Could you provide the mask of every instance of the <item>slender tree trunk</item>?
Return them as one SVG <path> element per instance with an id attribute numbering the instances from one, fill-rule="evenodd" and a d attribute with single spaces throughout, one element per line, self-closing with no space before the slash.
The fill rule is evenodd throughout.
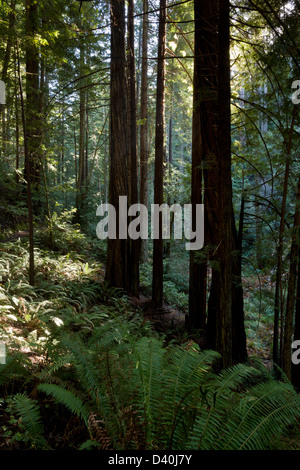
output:
<path id="1" fill-rule="evenodd" d="M 65 138 L 64 119 L 64 110 L 65 104 L 64 99 L 62 103 L 61 123 L 61 163 L 60 167 L 61 175 L 61 183 L 65 182 L 64 181 L 65 161 L 64 149 L 65 145 Z"/>
<path id="2" fill-rule="evenodd" d="M 148 82 L 147 78 L 148 72 L 148 59 L 147 61 L 148 53 L 147 49 L 148 43 L 148 0 L 143 0 L 143 10 L 144 14 L 143 19 L 142 52 L 142 61 L 141 84 L 141 114 L 140 137 L 140 203 L 148 208 L 148 90 Z M 148 240 L 140 240 L 140 259 L 142 263 L 146 262 L 148 258 Z"/>
<path id="3" fill-rule="evenodd" d="M 74 126 L 74 165 L 75 177 L 76 193 L 77 195 L 78 189 L 79 180 L 78 177 L 78 169 L 77 152 L 77 145 L 76 130 Z"/>
<path id="4" fill-rule="evenodd" d="M 88 163 L 89 147 L 89 112 L 88 110 L 89 96 L 88 92 L 86 92 L 86 96 L 85 115 L 85 172 L 85 197 L 87 196 L 88 186 L 88 181 L 89 167 Z"/>
<path id="5" fill-rule="evenodd" d="M 16 1 L 12 0 L 10 6 L 10 10 L 8 16 L 8 22 L 9 26 L 8 30 L 8 34 L 5 53 L 2 67 L 1 80 L 5 82 L 7 77 L 8 68 L 11 54 L 11 50 L 13 46 L 13 42 L 14 38 L 13 34 L 14 32 L 14 28 L 16 16 L 15 7 Z"/>
<path id="6" fill-rule="evenodd" d="M 15 0 L 11 0 L 10 9 L 8 16 L 8 32 L 5 51 L 2 68 L 1 76 L 1 80 L 6 84 L 10 58 L 11 56 L 11 50 L 13 46 L 14 36 L 14 28 L 16 15 L 15 8 Z M 2 143 L 0 147 L 0 155 L 2 151 L 5 153 L 6 146 L 4 142 L 9 140 L 7 134 L 7 127 L 5 124 L 6 121 L 5 116 L 5 105 L 0 104 L 0 115 L 2 122 L 1 130 L 2 132 Z M 6 101 L 7 104 L 7 98 Z"/>
<path id="7" fill-rule="evenodd" d="M 156 124 L 155 147 L 155 165 L 154 188 L 154 204 L 161 206 L 163 203 L 163 173 L 164 151 L 165 111 L 165 53 L 166 31 L 166 0 L 160 0 L 159 32 L 158 45 L 157 83 L 156 112 Z M 152 298 L 156 308 L 161 308 L 163 300 L 163 250 L 162 227 L 162 218 L 160 212 L 160 218 L 159 237 L 153 241 L 153 268 L 152 291 Z"/>
<path id="8" fill-rule="evenodd" d="M 15 108 L 16 126 L 16 168 L 17 172 L 16 175 L 16 179 L 17 183 L 19 181 L 19 177 L 18 172 L 20 165 L 20 153 L 19 132 L 19 116 L 18 97 L 19 96 L 17 93 L 16 98 Z"/>
<path id="9" fill-rule="evenodd" d="M 76 197 L 76 214 L 74 220 L 78 223 L 83 224 L 83 209 L 84 189 L 86 178 L 85 151 L 86 123 L 86 95 L 83 80 L 80 80 L 79 103 L 79 142 L 78 149 L 79 153 L 78 158 L 78 183 Z M 85 51 L 82 37 L 80 40 L 80 76 L 84 76 L 85 62 Z"/>
<path id="10" fill-rule="evenodd" d="M 129 159 L 130 165 L 129 169 L 130 175 L 129 200 L 129 205 L 138 204 L 138 179 L 137 156 L 137 121 L 136 98 L 136 84 L 135 63 L 134 40 L 134 7 L 133 0 L 128 0 L 128 42 L 129 48 L 128 52 L 129 56 L 129 101 L 128 106 L 130 110 L 129 114 L 130 118 L 130 132 Z M 128 267 L 130 271 L 128 275 L 130 284 L 129 289 L 130 293 L 136 297 L 139 297 L 139 249 L 140 241 L 130 239 L 129 242 L 130 255 Z"/>
<path id="11" fill-rule="evenodd" d="M 18 51 L 17 50 L 18 72 L 18 76 L 20 92 L 21 107 L 24 138 L 25 167 L 26 171 L 27 178 L 26 182 L 27 194 L 28 223 L 29 237 L 29 281 L 30 285 L 34 285 L 35 277 L 34 254 L 34 240 L 33 211 L 32 201 L 31 184 L 31 161 L 27 143 L 28 136 L 26 126 L 26 118 L 21 75 L 20 66 L 20 60 Z"/>
<path id="12" fill-rule="evenodd" d="M 234 363 L 245 362 L 247 359 L 247 343 L 244 318 L 244 301 L 242 281 L 242 242 L 244 210 L 244 199 L 242 198 L 241 210 L 240 215 L 239 232 L 237 232 L 234 218 L 233 207 L 232 210 L 232 247 L 231 251 L 232 273 L 232 354 Z"/>
<path id="13" fill-rule="evenodd" d="M 300 179 L 299 177 L 296 199 L 294 222 L 290 255 L 290 268 L 288 284 L 288 289 L 286 310 L 284 327 L 283 358 L 282 367 L 288 379 L 291 380 L 292 376 L 292 365 L 291 361 L 292 349 L 291 347 L 292 341 L 294 322 L 295 296 L 296 292 L 297 276 L 298 257 L 300 241 Z"/>
<path id="14" fill-rule="evenodd" d="M 40 183 L 40 126 L 39 105 L 40 101 L 39 92 L 39 52 L 35 40 L 35 35 L 37 31 L 38 21 L 38 4 L 33 0 L 26 0 L 26 33 L 28 38 L 26 42 L 26 127 L 28 152 L 30 161 L 32 190 L 38 191 Z M 36 208 L 40 208 L 40 203 L 37 203 Z M 25 173 L 27 171 L 25 167 Z"/>
<path id="15" fill-rule="evenodd" d="M 18 59 L 17 57 L 16 46 L 14 50 L 15 72 L 15 109 L 16 131 L 16 158 L 15 162 L 16 172 L 16 181 L 18 184 L 19 180 L 19 176 L 18 172 L 20 165 L 20 140 L 19 119 L 19 94 L 18 89 L 19 85 L 18 74 Z"/>
<path id="16" fill-rule="evenodd" d="M 85 99 L 86 101 L 84 86 L 82 80 L 80 83 L 80 123 L 79 146 L 79 188 L 80 192 L 82 191 L 85 179 Z M 80 75 L 82 76 L 84 73 L 85 58 L 84 47 L 81 42 L 80 53 Z"/>
<path id="17" fill-rule="evenodd" d="M 169 186 L 171 183 L 172 160 L 173 157 L 172 152 L 173 125 L 173 121 L 172 112 L 173 105 L 171 102 L 171 115 L 169 119 L 169 132 L 168 153 L 168 172 Z M 166 242 L 166 258 L 170 259 L 171 253 L 171 235 L 173 231 L 174 225 L 174 213 L 173 211 L 170 215 L 170 237 Z M 171 198 L 169 193 L 167 203 L 170 208 L 171 206 Z"/>
<path id="18" fill-rule="evenodd" d="M 297 277 L 296 300 L 295 318 L 294 339 L 295 340 L 299 340 L 300 338 L 300 243 L 299 241 L 298 248 L 298 256 Z M 300 390 L 300 365 L 298 364 L 293 364 L 292 367 L 292 382 L 295 387 L 299 392 Z"/>
<path id="19" fill-rule="evenodd" d="M 261 212 L 260 207 L 259 200 L 256 196 L 254 201 L 255 215 L 255 230 L 256 260 L 257 268 L 262 269 L 264 264 L 262 254 L 263 256 L 262 235 L 262 231 L 263 223 L 261 217 Z M 261 180 L 258 175 L 256 175 L 255 180 L 255 185 L 259 188 L 261 183 Z M 259 189 L 258 190 L 259 193 Z"/>
<path id="20" fill-rule="evenodd" d="M 273 346 L 273 359 L 274 363 L 280 366 L 282 365 L 282 347 L 283 345 L 280 341 L 280 350 L 279 347 L 279 337 L 282 339 L 283 327 L 283 314 L 282 269 L 283 240 L 285 223 L 286 205 L 290 167 L 291 154 L 292 138 L 295 121 L 296 111 L 294 107 L 291 126 L 288 138 L 286 156 L 287 154 L 282 196 L 282 203 L 280 219 L 279 235 L 277 251 L 277 264 L 276 277 L 275 290 L 274 313 L 274 323 Z M 281 334 L 279 335 L 279 327 L 281 327 Z"/>
<path id="21" fill-rule="evenodd" d="M 107 203 L 108 201 L 108 170 L 109 172 L 108 166 L 107 143 L 107 139 L 105 139 L 104 150 L 104 202 Z M 106 116 L 107 111 L 105 106 L 105 110 L 104 112 Z"/>

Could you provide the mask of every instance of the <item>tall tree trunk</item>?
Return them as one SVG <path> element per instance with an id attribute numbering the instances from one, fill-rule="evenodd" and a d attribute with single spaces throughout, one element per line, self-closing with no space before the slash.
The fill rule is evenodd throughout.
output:
<path id="1" fill-rule="evenodd" d="M 16 132 L 16 158 L 15 162 L 16 172 L 16 182 L 19 182 L 19 175 L 18 171 L 20 167 L 20 140 L 19 107 L 19 93 L 18 89 L 19 85 L 18 74 L 18 60 L 16 48 L 15 46 L 14 50 L 14 54 L 15 68 L 14 72 L 15 76 L 15 110 Z"/>
<path id="2" fill-rule="evenodd" d="M 206 72 L 204 66 L 205 57 L 204 24 L 201 19 L 211 16 L 211 10 L 195 0 L 194 4 L 195 20 L 195 42 L 194 77 L 192 139 L 192 158 L 191 181 L 191 195 L 193 230 L 195 230 L 195 214 L 196 204 L 203 204 L 203 160 L 208 143 L 205 139 L 206 133 L 202 134 L 204 122 L 209 126 L 209 122 L 204 121 L 207 106 L 209 106 L 208 100 L 204 98 L 202 94 L 205 90 L 204 86 L 206 81 L 205 76 Z M 206 256 L 204 255 L 205 249 L 198 252 L 191 250 L 190 255 L 189 282 L 189 313 L 186 317 L 186 324 L 189 329 L 200 329 L 204 330 L 206 322 L 206 303 L 207 281 L 207 267 Z M 212 44 L 208 39 L 207 45 Z"/>
<path id="3" fill-rule="evenodd" d="M 22 113 L 22 119 L 24 139 L 25 168 L 26 173 L 27 177 L 26 183 L 27 197 L 28 221 L 29 241 L 29 281 L 30 285 L 34 285 L 35 277 L 34 247 L 34 237 L 33 214 L 32 196 L 31 187 L 31 173 L 32 175 L 31 166 L 31 161 L 29 152 L 28 147 L 28 136 L 26 126 L 27 125 L 26 120 L 25 108 L 21 75 L 20 66 L 20 62 L 19 53 L 17 50 L 18 77 L 20 92 L 21 109 Z"/>
<path id="4" fill-rule="evenodd" d="M 64 120 L 65 116 L 64 115 L 64 111 L 65 105 L 64 98 L 62 103 L 61 122 L 61 156 L 60 167 L 61 179 L 61 183 L 65 182 L 64 181 L 65 159 L 64 151 L 65 145 L 65 137 Z"/>
<path id="5" fill-rule="evenodd" d="M 78 171 L 78 183 L 76 197 L 76 214 L 74 218 L 74 221 L 81 224 L 83 223 L 83 205 L 86 176 L 85 153 L 86 124 L 86 94 L 83 80 L 80 80 L 79 103 L 79 140 Z M 85 64 L 85 51 L 82 37 L 80 40 L 80 77 L 84 76 Z"/>
<path id="6" fill-rule="evenodd" d="M 111 0 L 111 80 L 110 91 L 111 107 L 110 111 L 111 115 L 110 120 L 110 171 L 109 194 L 109 203 L 113 205 L 116 211 L 117 239 L 109 238 L 107 252 L 106 279 L 110 285 L 128 290 L 129 285 L 128 278 L 128 240 L 119 238 L 119 196 L 128 196 L 128 184 L 127 180 L 128 176 L 127 170 L 128 150 L 126 133 L 127 127 L 126 80 L 125 34 L 125 4 L 124 0 Z"/>
<path id="7" fill-rule="evenodd" d="M 32 189 L 39 190 L 40 180 L 40 126 L 39 105 L 40 101 L 39 94 L 39 52 L 36 44 L 35 37 L 38 25 L 38 4 L 33 0 L 26 0 L 26 33 L 28 38 L 26 42 L 26 126 L 28 153 L 30 161 Z M 37 203 L 36 208 L 40 207 L 40 203 Z M 25 175 L 27 170 L 25 169 Z"/>
<path id="8" fill-rule="evenodd" d="M 156 111 L 156 124 L 155 147 L 155 164 L 154 187 L 154 204 L 161 206 L 163 203 L 163 173 L 164 151 L 165 112 L 165 54 L 166 32 L 166 0 L 160 0 L 159 30 L 158 47 L 157 82 Z M 159 237 L 153 240 L 153 268 L 152 291 L 152 298 L 156 308 L 161 308 L 163 300 L 163 250 L 162 227 L 162 218 L 160 212 L 159 231 Z"/>
<path id="9" fill-rule="evenodd" d="M 143 19 L 142 52 L 141 90 L 141 114 L 140 118 L 141 122 L 140 127 L 140 203 L 148 208 L 148 82 L 147 78 L 148 72 L 148 53 L 147 49 L 148 45 L 148 0 L 143 0 L 143 10 L 144 14 Z M 140 242 L 140 259 L 142 263 L 146 262 L 148 258 L 148 240 L 143 238 Z"/>
<path id="10" fill-rule="evenodd" d="M 133 0 L 128 0 L 128 42 L 129 48 L 128 52 L 129 58 L 129 102 L 128 104 L 130 120 L 130 130 L 129 161 L 130 165 L 128 169 L 130 173 L 129 201 L 129 205 L 138 204 L 138 180 L 137 157 L 137 122 L 136 99 L 136 86 L 135 63 L 134 40 L 134 7 Z M 135 240 L 129 239 L 130 258 L 128 266 L 129 270 L 128 276 L 130 285 L 129 288 L 130 293 L 136 297 L 140 296 L 139 295 L 139 239 Z"/>
<path id="11" fill-rule="evenodd" d="M 243 229 L 244 207 L 244 200 L 242 197 L 242 201 L 240 215 L 239 232 L 237 232 L 234 218 L 233 207 L 232 208 L 232 247 L 231 251 L 232 273 L 232 350 L 233 362 L 236 363 L 247 361 L 247 344 L 244 317 L 244 302 L 242 280 L 242 247 Z"/>
<path id="12" fill-rule="evenodd" d="M 197 327 L 202 328 L 205 321 L 206 254 L 208 254 L 211 267 L 210 292 L 208 305 L 207 328 L 207 347 L 218 350 L 222 357 L 222 367 L 226 368 L 234 362 L 238 362 L 246 353 L 246 342 L 243 319 L 243 305 L 241 279 L 241 257 L 233 254 L 238 248 L 238 237 L 235 226 L 232 201 L 231 162 L 230 61 L 230 39 L 229 0 L 220 2 L 216 0 L 208 3 L 204 1 L 195 2 L 195 55 L 195 89 L 194 124 L 195 128 L 193 144 L 195 155 L 195 167 L 199 170 L 191 175 L 196 179 L 192 185 L 197 195 L 192 196 L 192 200 L 203 201 L 201 194 L 202 184 L 202 170 L 204 177 L 205 235 L 205 245 L 200 256 L 198 267 L 195 258 L 196 254 L 191 253 L 190 298 L 190 318 Z"/>
<path id="13" fill-rule="evenodd" d="M 262 269 L 264 265 L 263 258 L 263 247 L 262 238 L 263 230 L 262 232 L 263 227 L 263 223 L 261 217 L 261 211 L 259 201 L 259 197 L 258 197 L 254 196 L 255 198 L 254 202 L 255 214 L 255 240 L 256 258 L 256 262 L 258 269 Z M 258 189 L 258 196 L 259 196 L 259 190 L 261 183 L 261 179 L 257 174 L 255 177 L 255 184 Z"/>
<path id="14" fill-rule="evenodd" d="M 13 46 L 14 36 L 14 29 L 16 16 L 15 7 L 15 0 L 11 0 L 10 9 L 8 16 L 8 32 L 5 51 L 2 68 L 1 75 L 1 80 L 6 83 L 8 71 L 9 63 L 11 55 L 11 50 Z M 5 124 L 6 121 L 5 116 L 5 105 L 0 103 L 0 115 L 2 122 L 1 131 L 2 129 L 2 143 L 0 147 L 0 156 L 3 150 L 4 154 L 5 154 L 6 145 L 4 144 L 9 140 L 7 134 L 7 128 Z M 7 98 L 6 101 L 7 104 Z"/>
<path id="15" fill-rule="evenodd" d="M 222 365 L 226 368 L 232 364 L 232 281 L 232 214 L 231 153 L 231 123 L 230 100 L 231 95 L 230 84 L 230 13 L 229 0 L 222 0 L 219 4 L 219 38 L 218 49 L 219 51 L 218 62 L 218 132 L 219 184 L 218 191 L 219 213 L 219 245 L 217 250 L 220 261 L 220 274 L 221 274 L 219 307 L 217 312 L 216 325 L 216 341 L 217 349 L 222 355 Z"/>
<path id="16" fill-rule="evenodd" d="M 12 0 L 10 6 L 10 10 L 8 16 L 8 34 L 6 44 L 6 48 L 3 62 L 1 76 L 1 80 L 5 82 L 7 77 L 8 68 L 11 54 L 11 50 L 13 46 L 13 42 L 14 38 L 13 34 L 14 32 L 14 28 L 16 16 L 15 8 L 16 0 Z"/>
<path id="17" fill-rule="evenodd" d="M 298 256 L 297 277 L 296 300 L 295 318 L 294 339 L 295 341 L 300 339 L 300 243 L 299 241 L 298 248 Z M 295 387 L 299 392 L 300 390 L 300 365 L 298 364 L 293 364 L 292 367 L 292 382 Z"/>
<path id="18" fill-rule="evenodd" d="M 89 167 L 88 163 L 89 149 L 89 110 L 88 112 L 89 95 L 87 91 L 86 93 L 85 116 L 85 164 L 84 162 L 85 168 L 85 197 L 87 196 L 88 186 L 88 181 Z"/>
<path id="19" fill-rule="evenodd" d="M 172 117 L 173 111 L 173 98 L 171 97 L 170 113 L 168 135 L 168 159 L 167 164 L 168 170 L 168 174 L 169 186 L 171 183 L 172 168 L 173 154 L 173 115 Z M 171 245 L 172 235 L 174 228 L 174 212 L 171 212 L 170 217 L 170 238 L 166 241 L 165 254 L 165 258 L 169 259 L 171 255 Z M 170 194 L 168 194 L 167 204 L 170 208 L 172 203 Z M 174 205 L 176 202 L 174 200 Z M 172 95 L 172 89 L 171 92 Z"/>
<path id="20" fill-rule="evenodd" d="M 279 343 L 279 337 L 282 338 L 283 328 L 283 314 L 282 269 L 283 240 L 284 232 L 286 209 L 286 204 L 287 196 L 290 167 L 292 140 L 292 138 L 296 114 L 296 110 L 294 107 L 292 118 L 291 126 L 286 144 L 287 148 L 286 157 L 286 162 L 283 187 L 282 198 L 278 244 L 277 249 L 277 262 L 276 277 L 275 290 L 274 313 L 274 323 L 273 346 L 273 362 L 281 367 L 282 364 L 282 342 Z M 279 336 L 279 328 L 281 328 L 281 333 Z"/>
<path id="21" fill-rule="evenodd" d="M 293 332 L 294 322 L 295 297 L 296 291 L 297 277 L 298 257 L 300 241 L 300 178 L 299 176 L 296 200 L 294 222 L 290 255 L 290 267 L 288 285 L 288 289 L 286 309 L 285 317 L 284 330 L 283 353 L 283 357 L 282 368 L 289 380 L 292 378 L 292 365 L 291 360 L 292 348 L 291 348 Z"/>
<path id="22" fill-rule="evenodd" d="M 77 152 L 77 145 L 76 130 L 74 126 L 74 169 L 75 177 L 76 195 L 78 191 L 78 183 L 79 185 L 78 178 L 78 169 Z"/>
<path id="23" fill-rule="evenodd" d="M 108 201 L 108 174 L 109 170 L 108 168 L 109 164 L 108 160 L 109 160 L 107 153 L 108 155 L 107 146 L 107 140 L 105 137 L 104 152 L 104 202 L 107 203 Z M 106 116 L 107 112 L 106 107 L 105 105 L 104 112 L 104 116 Z M 104 117 L 104 118 L 106 122 L 106 117 Z"/>

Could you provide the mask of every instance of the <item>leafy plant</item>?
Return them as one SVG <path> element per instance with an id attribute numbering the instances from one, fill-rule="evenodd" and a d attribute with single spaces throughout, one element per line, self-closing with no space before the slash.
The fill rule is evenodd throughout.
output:
<path id="1" fill-rule="evenodd" d="M 91 434 L 91 440 L 95 439 L 87 417 L 96 415 L 102 424 L 102 431 L 108 435 L 113 449 L 134 448 L 156 450 L 175 449 L 269 449 L 287 427 L 296 423 L 300 413 L 300 399 L 289 382 L 277 382 L 263 369 L 240 364 L 218 374 L 213 369 L 219 355 L 212 351 L 201 351 L 194 343 L 189 343 L 184 347 L 164 346 L 164 339 L 160 337 L 144 336 L 137 338 L 128 322 L 115 320 L 107 323 L 102 333 L 98 328 L 93 338 L 86 344 L 73 339 L 61 341 L 68 352 L 67 359 L 70 365 L 70 353 L 76 380 L 72 385 L 63 383 L 54 387 L 50 383 L 40 385 L 38 389 L 54 397 L 84 421 Z"/>
<path id="2" fill-rule="evenodd" d="M 18 423 L 20 428 L 25 430 L 26 434 L 23 439 L 29 438 L 28 439 L 31 443 L 32 447 L 41 449 L 46 447 L 46 441 L 43 435 L 43 426 L 42 426 L 38 403 L 29 397 L 24 393 L 17 393 L 10 401 L 10 411 L 13 415 L 14 412 L 19 418 Z"/>

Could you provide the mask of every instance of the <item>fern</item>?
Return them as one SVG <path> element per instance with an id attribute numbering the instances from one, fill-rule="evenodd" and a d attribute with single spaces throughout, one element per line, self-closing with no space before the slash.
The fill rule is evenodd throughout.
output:
<path id="1" fill-rule="evenodd" d="M 66 389 L 61 386 L 54 384 L 38 384 L 38 390 L 43 392 L 52 397 L 60 403 L 66 406 L 70 411 L 81 419 L 86 423 L 88 422 L 89 412 L 88 408 L 84 404 L 81 399 L 72 392 Z"/>
<path id="2" fill-rule="evenodd" d="M 43 428 L 40 415 L 39 408 L 38 404 L 24 393 L 22 394 L 19 393 L 14 396 L 12 400 L 12 406 L 15 411 L 21 420 L 21 424 L 25 429 L 29 435 L 32 442 L 34 446 L 40 448 L 44 448 L 46 444 L 44 437 L 42 436 L 43 432 Z"/>
<path id="3" fill-rule="evenodd" d="M 231 375 L 236 383 L 236 373 L 238 368 L 242 372 L 240 385 L 243 385 L 248 374 L 253 372 L 244 365 L 240 365 L 222 373 L 223 378 L 227 375 L 224 384 L 221 379 L 222 394 L 218 393 L 217 398 L 214 403 L 210 395 L 210 403 L 206 410 L 199 410 L 195 425 L 189 441 L 188 447 L 194 449 L 223 450 L 257 450 L 270 448 L 271 444 L 282 435 L 289 425 L 295 424 L 300 414 L 300 399 L 290 384 L 276 382 L 270 378 L 268 382 L 257 385 L 239 393 L 226 386 L 226 381 L 231 382 Z"/>
<path id="4" fill-rule="evenodd" d="M 231 428 L 235 428 L 230 437 L 224 445 L 224 448 L 234 448 L 250 450 L 255 449 L 262 450 L 270 447 L 272 443 L 284 433 L 288 426 L 293 425 L 300 416 L 300 398 L 290 384 L 286 383 L 279 383 L 272 380 L 265 384 L 260 384 L 252 389 L 241 401 L 231 423 Z"/>
<path id="5" fill-rule="evenodd" d="M 125 320 L 123 315 L 117 315 L 99 328 L 95 328 L 90 339 L 84 342 L 74 337 L 64 338 L 60 343 L 65 359 L 65 364 L 72 363 L 77 377 L 72 390 L 66 385 L 41 384 L 38 389 L 53 396 L 83 420 L 88 428 L 88 417 L 92 414 L 99 417 L 114 449 L 137 448 L 164 450 L 201 449 L 205 450 L 268 449 L 285 431 L 290 425 L 294 425 L 300 416 L 300 399 L 289 382 L 277 382 L 264 368 L 239 364 L 218 374 L 214 373 L 213 366 L 219 355 L 213 351 L 202 351 L 194 343 L 180 347 L 172 345 L 165 347 L 163 337 L 139 335 L 136 320 Z M 59 354 L 59 367 L 64 364 Z"/>
<path id="6" fill-rule="evenodd" d="M 86 346 L 77 339 L 72 337 L 62 339 L 60 346 L 67 349 L 65 361 L 74 363 L 75 372 L 79 386 L 72 391 L 68 390 L 64 385 L 57 385 L 44 383 L 38 386 L 39 390 L 51 395 L 59 402 L 69 408 L 70 411 L 83 419 L 88 428 L 88 423 L 89 413 L 93 410 L 101 416 L 104 420 L 109 434 L 116 447 L 117 446 L 119 436 L 122 432 L 122 424 L 115 399 L 113 397 L 113 384 L 109 380 L 109 372 L 108 365 L 110 361 L 106 359 L 105 366 L 100 374 L 98 368 L 95 363 L 97 359 L 94 351 L 90 351 Z M 59 362 L 59 366 L 63 366 L 63 362 L 60 357 Z M 83 399 L 78 396 L 84 397 L 85 404 L 87 405 L 83 406 Z"/>

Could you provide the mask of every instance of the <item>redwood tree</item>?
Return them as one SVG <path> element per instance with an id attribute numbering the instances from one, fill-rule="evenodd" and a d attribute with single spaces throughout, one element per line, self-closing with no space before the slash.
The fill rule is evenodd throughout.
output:
<path id="1" fill-rule="evenodd" d="M 195 205 L 204 203 L 203 192 L 203 170 L 205 146 L 208 144 L 205 139 L 201 138 L 201 131 L 203 119 L 206 113 L 206 109 L 209 104 L 207 100 L 201 99 L 201 93 L 205 93 L 205 77 L 203 65 L 204 56 L 203 51 L 205 47 L 203 27 L 199 27 L 201 23 L 201 17 L 204 13 L 199 2 L 194 2 L 195 18 L 195 22 L 198 26 L 195 31 L 194 64 L 193 103 L 192 144 L 191 195 L 193 230 L 195 230 Z M 190 258 L 189 303 L 189 313 L 186 318 L 186 323 L 189 328 L 205 330 L 206 320 L 207 266 L 205 252 L 205 248 L 200 252 L 190 251 Z M 210 123 L 206 120 L 208 127 Z M 211 14 L 208 10 L 207 15 Z"/>
<path id="2" fill-rule="evenodd" d="M 246 359 L 246 339 L 243 318 L 243 305 L 241 281 L 241 255 L 234 219 L 232 199 L 231 164 L 230 68 L 230 28 L 229 1 L 213 0 L 209 2 L 201 1 L 195 2 L 195 78 L 193 128 L 192 198 L 192 204 L 205 202 L 205 246 L 201 253 L 191 255 L 190 272 L 190 305 L 188 321 L 191 327 L 201 328 L 205 325 L 206 297 L 206 255 L 210 266 L 210 288 L 208 304 L 206 329 L 207 337 L 207 346 L 220 352 L 222 356 L 222 366 L 226 367 L 235 362 Z"/>
<path id="3" fill-rule="evenodd" d="M 148 69 L 148 53 L 147 49 L 148 41 L 148 0 L 143 0 L 143 22 L 142 45 L 142 59 L 141 82 L 141 95 L 140 118 L 141 123 L 140 126 L 140 203 L 148 207 L 148 131 L 148 83 L 147 79 Z M 140 242 L 140 258 L 141 262 L 146 262 L 148 257 L 148 240 L 142 240 Z"/>
<path id="4" fill-rule="evenodd" d="M 129 0 L 128 5 L 128 76 L 129 80 L 128 89 L 129 133 L 129 163 L 128 167 L 129 181 L 129 205 L 138 204 L 138 187 L 137 164 L 137 123 L 136 100 L 136 87 L 135 64 L 134 39 L 134 5 L 133 0 Z M 130 285 L 129 286 L 130 293 L 138 298 L 139 294 L 139 247 L 140 243 L 138 239 L 135 240 L 129 239 L 129 262 L 128 266 L 129 270 L 128 276 Z"/>
<path id="5" fill-rule="evenodd" d="M 154 188 L 154 204 L 161 206 L 163 203 L 163 174 L 164 152 L 165 111 L 165 58 L 166 36 L 166 0 L 160 0 L 159 30 L 158 47 L 157 76 L 156 114 L 155 141 L 155 165 Z M 162 218 L 160 212 L 160 220 L 159 237 L 153 241 L 153 268 L 152 291 L 152 297 L 155 307 L 161 308 L 163 300 L 163 250 L 162 227 Z"/>
<path id="6" fill-rule="evenodd" d="M 31 182 L 34 189 L 38 189 L 40 181 L 40 139 L 39 92 L 39 52 L 35 37 L 38 29 L 38 3 L 33 0 L 26 0 L 26 32 L 27 36 L 26 47 L 26 129 L 28 152 L 28 156 L 30 160 L 31 175 Z M 26 175 L 26 167 L 25 172 Z"/>
<path id="7" fill-rule="evenodd" d="M 128 278 L 128 240 L 119 238 L 118 234 L 119 230 L 119 196 L 128 196 L 128 176 L 127 172 L 128 148 L 127 137 L 126 133 L 127 129 L 126 70 L 125 41 L 125 0 L 111 0 L 111 71 L 110 94 L 110 169 L 109 196 L 109 203 L 113 205 L 116 211 L 117 231 L 117 238 L 108 240 L 106 272 L 106 279 L 110 285 L 128 290 L 129 285 Z"/>

